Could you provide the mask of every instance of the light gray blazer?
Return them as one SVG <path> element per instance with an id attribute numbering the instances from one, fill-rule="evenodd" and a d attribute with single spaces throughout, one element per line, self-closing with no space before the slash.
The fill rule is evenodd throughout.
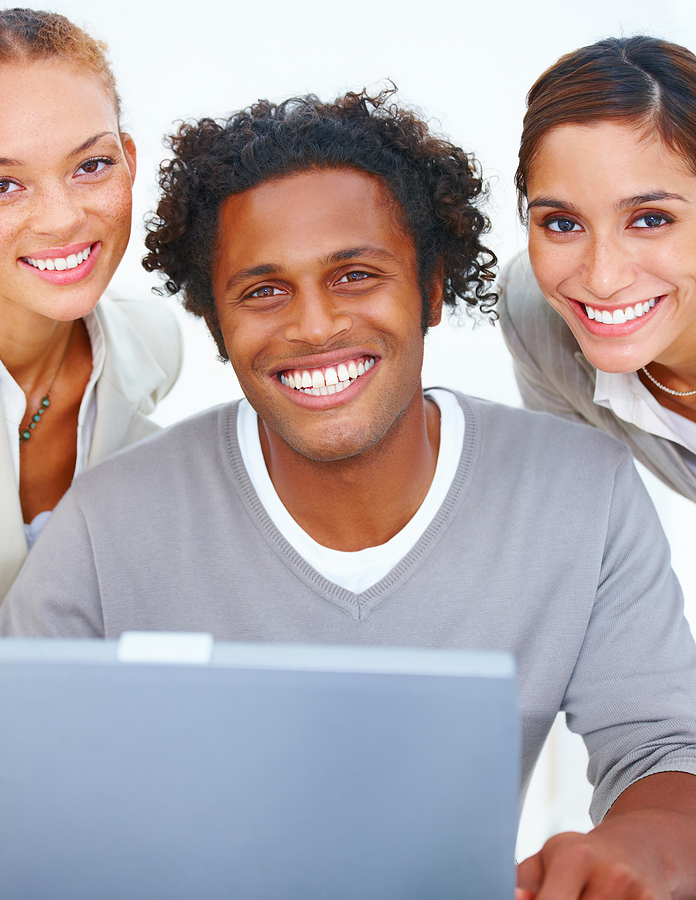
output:
<path id="1" fill-rule="evenodd" d="M 97 411 L 88 462 L 91 466 L 123 447 L 137 441 L 158 430 L 158 426 L 146 418 L 174 384 L 181 368 L 182 342 L 180 330 L 172 313 L 156 301 L 136 301 L 112 300 L 105 297 L 97 304 L 96 313 L 104 333 L 105 345 L 104 368 L 96 386 Z M 0 603 L 14 580 L 28 552 L 16 479 L 4 419 L 4 410 L 0 399 Z"/>
<path id="2" fill-rule="evenodd" d="M 691 500 L 696 502 L 696 477 L 686 464 L 682 454 L 687 452 L 671 441 L 651 434 L 619 418 L 610 410 L 596 405 L 593 401 L 597 371 L 584 355 L 571 331 L 562 318 L 547 302 L 537 285 L 526 254 L 521 254 L 505 266 L 499 279 L 500 297 L 498 308 L 503 334 L 513 357 L 515 373 L 524 404 L 527 408 L 550 412 L 562 417 L 595 426 L 617 438 L 629 446 L 635 457 L 669 487 Z"/>

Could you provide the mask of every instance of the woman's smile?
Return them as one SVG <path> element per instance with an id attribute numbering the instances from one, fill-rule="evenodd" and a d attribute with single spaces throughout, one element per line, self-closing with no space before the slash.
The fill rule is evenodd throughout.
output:
<path id="1" fill-rule="evenodd" d="M 545 135 L 529 176 L 530 257 L 537 281 L 548 300 L 567 322 L 586 356 L 598 369 L 608 372 L 634 371 L 654 360 L 673 366 L 692 358 L 696 331 L 696 179 L 681 157 L 633 125 L 604 121 L 590 125 L 559 125 Z"/>
<path id="2" fill-rule="evenodd" d="M 0 126 L 0 309 L 12 310 L 12 319 L 27 322 L 35 315 L 64 320 L 79 318 L 92 310 L 104 292 L 125 251 L 130 234 L 132 181 L 135 173 L 135 150 L 129 137 L 120 133 L 113 100 L 97 77 L 65 61 L 4 65 L 0 71 L 0 87 L 3 93 L 3 116 Z"/>

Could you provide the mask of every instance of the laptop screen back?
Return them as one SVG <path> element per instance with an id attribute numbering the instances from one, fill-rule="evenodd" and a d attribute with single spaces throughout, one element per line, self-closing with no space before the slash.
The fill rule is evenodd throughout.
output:
<path id="1" fill-rule="evenodd" d="M 209 662 L 118 662 L 115 642 L 0 640 L 0 883 L 4 900 L 147 898 L 205 900 L 417 900 L 510 900 L 513 892 L 519 777 L 519 741 L 512 660 L 505 655 L 446 651 L 277 645 L 216 644 Z"/>

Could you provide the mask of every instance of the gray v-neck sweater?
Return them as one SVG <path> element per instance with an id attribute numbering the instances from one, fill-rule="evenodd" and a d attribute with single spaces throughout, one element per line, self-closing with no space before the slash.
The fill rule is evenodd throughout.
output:
<path id="1" fill-rule="evenodd" d="M 0 634 L 117 637 L 125 629 L 209 631 L 219 640 L 276 641 L 509 650 L 517 660 L 523 732 L 524 786 L 558 709 L 566 710 L 570 727 L 584 735 L 590 754 L 589 774 L 596 787 L 592 813 L 599 820 L 624 787 L 648 773 L 676 769 L 696 774 L 696 655 L 662 529 L 625 446 L 593 429 L 475 399 L 459 397 L 467 421 L 460 465 L 444 503 L 416 545 L 383 579 L 358 596 L 322 577 L 291 547 L 272 524 L 249 481 L 236 443 L 236 403 L 209 410 L 117 455 L 82 475 L 55 511 L 0 611 Z"/>

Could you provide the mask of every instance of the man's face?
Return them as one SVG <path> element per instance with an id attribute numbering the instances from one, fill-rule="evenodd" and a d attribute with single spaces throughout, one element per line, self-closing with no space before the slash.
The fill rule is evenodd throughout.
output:
<path id="1" fill-rule="evenodd" d="M 306 172 L 270 181 L 228 199 L 222 204 L 217 238 L 218 249 L 213 268 L 213 288 L 220 325 L 230 359 L 245 395 L 261 418 L 262 428 L 271 429 L 299 454 L 314 460 L 335 460 L 357 455 L 383 439 L 411 403 L 419 402 L 423 347 L 421 320 L 422 301 L 413 242 L 398 221 L 392 197 L 373 176 L 349 168 Z M 431 325 L 439 321 L 442 297 L 439 283 L 431 294 Z"/>

